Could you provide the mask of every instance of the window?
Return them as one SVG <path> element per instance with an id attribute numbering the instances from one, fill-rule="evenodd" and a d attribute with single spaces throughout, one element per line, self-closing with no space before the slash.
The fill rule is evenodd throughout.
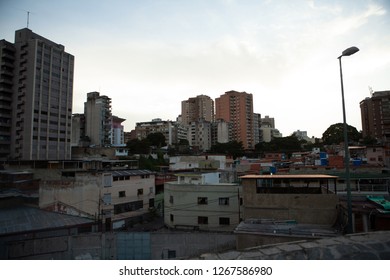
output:
<path id="1" fill-rule="evenodd" d="M 198 204 L 200 204 L 204 205 L 208 204 L 208 202 L 207 197 L 198 197 Z"/>
<path id="2" fill-rule="evenodd" d="M 198 224 L 208 224 L 208 217 L 202 216 L 198 216 Z"/>
<path id="3" fill-rule="evenodd" d="M 225 197 L 223 198 L 219 198 L 219 205 L 229 205 L 229 198 Z"/>
<path id="4" fill-rule="evenodd" d="M 230 225 L 230 218 L 222 217 L 220 217 L 219 220 L 219 225 Z"/>
<path id="5" fill-rule="evenodd" d="M 154 208 L 154 199 L 152 198 L 150 199 L 149 200 L 149 208 Z"/>
<path id="6" fill-rule="evenodd" d="M 261 193 L 264 189 L 265 188 L 269 188 L 273 186 L 273 184 L 272 179 L 257 179 L 256 182 L 256 191 L 257 193 Z"/>
<path id="7" fill-rule="evenodd" d="M 104 205 L 110 205 L 111 203 L 111 193 L 107 193 L 103 195 L 103 201 Z"/>
<path id="8" fill-rule="evenodd" d="M 143 189 L 137 189 L 137 194 L 138 196 L 143 195 Z"/>
<path id="9" fill-rule="evenodd" d="M 124 191 L 119 191 L 119 197 L 126 197 L 126 192 Z"/>
<path id="10" fill-rule="evenodd" d="M 115 204 L 114 207 L 114 214 L 118 214 L 126 212 L 135 211 L 143 208 L 143 201 L 141 200 L 137 201 L 136 201 L 120 204 Z"/>
<path id="11" fill-rule="evenodd" d="M 173 222 L 174 222 L 174 215 L 172 214 L 170 214 L 170 221 Z"/>
<path id="12" fill-rule="evenodd" d="M 171 195 L 169 199 L 169 201 L 172 205 L 174 201 L 174 200 L 173 196 Z"/>

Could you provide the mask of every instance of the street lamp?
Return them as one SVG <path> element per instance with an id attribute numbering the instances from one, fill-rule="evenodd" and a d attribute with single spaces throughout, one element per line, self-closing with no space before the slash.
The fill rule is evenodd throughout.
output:
<path id="1" fill-rule="evenodd" d="M 352 216 L 352 205 L 350 180 L 349 161 L 348 137 L 347 130 L 346 114 L 345 110 L 344 91 L 343 83 L 342 68 L 341 58 L 344 56 L 349 56 L 359 51 L 358 47 L 350 47 L 342 52 L 342 54 L 338 57 L 340 69 L 341 89 L 342 98 L 343 120 L 344 139 L 345 161 L 345 172 L 346 176 L 347 194 L 347 208 L 348 214 L 347 233 L 353 233 Z"/>

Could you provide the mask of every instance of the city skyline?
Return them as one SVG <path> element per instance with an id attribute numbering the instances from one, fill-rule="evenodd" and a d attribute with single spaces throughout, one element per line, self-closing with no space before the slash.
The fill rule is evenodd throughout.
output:
<path id="1" fill-rule="evenodd" d="M 350 57 L 343 58 L 343 68 L 347 117 L 347 122 L 361 131 L 361 124 L 359 102 L 370 96 L 370 87 L 374 91 L 388 90 L 390 86 L 388 75 L 390 67 L 389 3 L 383 0 L 363 1 L 298 1 L 293 4 L 289 1 L 183 1 L 117 1 L 113 3 L 85 1 L 6 1 L 0 3 L 0 37 L 13 43 L 15 31 L 27 26 L 27 11 L 29 11 L 29 29 L 66 47 L 67 51 L 75 56 L 75 68 L 73 98 L 73 113 L 81 113 L 88 92 L 97 91 L 111 98 L 113 114 L 126 119 L 124 123 L 126 132 L 134 129 L 135 123 L 149 121 L 155 118 L 174 120 L 181 113 L 181 101 L 203 94 L 214 99 L 230 90 L 243 91 L 253 94 L 254 112 L 275 117 L 276 126 L 285 137 L 298 129 L 307 131 L 309 136 L 321 137 L 323 132 L 331 125 L 342 121 L 341 96 L 338 57 L 343 50 L 351 46 L 357 46 L 361 51 Z"/>

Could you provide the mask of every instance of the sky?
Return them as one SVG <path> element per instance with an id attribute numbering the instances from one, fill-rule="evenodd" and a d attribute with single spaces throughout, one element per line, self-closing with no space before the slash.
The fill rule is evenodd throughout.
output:
<path id="1" fill-rule="evenodd" d="M 243 91 L 253 94 L 254 112 L 274 118 L 276 128 L 286 137 L 297 131 L 307 131 L 308 136 L 321 138 L 323 133 L 330 125 L 343 122 L 342 112 L 339 57 L 344 50 L 354 45 L 361 50 L 351 56 L 342 58 L 343 75 L 347 122 L 361 131 L 360 101 L 371 96 L 371 91 L 390 90 L 390 0 L 231 0 L 116 0 L 108 1 L 86 0 L 0 0 L 0 38 L 14 43 L 14 31 L 28 26 L 33 32 L 65 46 L 65 51 L 75 56 L 73 100 L 73 113 L 82 113 L 88 92 L 97 91 L 112 98 L 112 114 L 125 119 L 125 131 L 131 131 L 138 122 L 146 122 L 156 118 L 175 121 L 181 110 L 181 101 L 203 94 L 215 99 L 230 90 Z"/>

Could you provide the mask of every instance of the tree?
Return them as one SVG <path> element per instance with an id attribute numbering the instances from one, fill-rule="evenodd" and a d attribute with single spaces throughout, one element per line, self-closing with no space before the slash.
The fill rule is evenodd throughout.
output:
<path id="1" fill-rule="evenodd" d="M 243 142 L 231 141 L 230 142 L 224 143 L 218 143 L 212 146 L 210 150 L 211 152 L 216 153 L 224 154 L 228 155 L 233 156 L 234 159 L 243 155 L 244 155 L 244 151 Z"/>
<path id="2" fill-rule="evenodd" d="M 377 139 L 370 136 L 366 136 L 368 137 L 363 138 L 361 142 L 361 144 L 366 145 L 376 145 L 378 144 L 378 140 Z"/>
<path id="3" fill-rule="evenodd" d="M 140 139 L 132 139 L 127 142 L 127 147 L 130 153 L 133 154 L 149 154 L 150 150 L 150 142 L 146 139 L 138 140 Z"/>
<path id="4" fill-rule="evenodd" d="M 343 123 L 337 123 L 332 125 L 323 133 L 322 137 L 324 144 L 328 145 L 337 144 L 344 142 L 344 127 Z M 348 125 L 347 126 L 347 131 L 349 142 L 358 142 L 361 137 L 361 133 L 359 133 L 355 127 Z"/>
<path id="5" fill-rule="evenodd" d="M 160 132 L 156 132 L 158 133 L 152 133 L 148 134 L 146 139 L 149 141 L 152 146 L 155 146 L 160 148 L 166 145 L 166 141 L 165 136 Z"/>
<path id="6" fill-rule="evenodd" d="M 302 145 L 307 143 L 307 142 L 303 140 L 299 140 L 293 133 L 293 135 L 285 137 L 278 137 L 267 143 L 266 142 L 262 142 L 258 143 L 255 147 L 256 151 L 267 152 L 281 152 L 290 153 L 303 150 Z"/>

